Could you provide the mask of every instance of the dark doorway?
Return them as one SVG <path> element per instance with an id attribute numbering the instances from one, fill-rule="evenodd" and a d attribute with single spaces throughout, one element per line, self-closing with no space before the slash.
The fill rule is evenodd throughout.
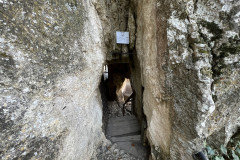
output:
<path id="1" fill-rule="evenodd" d="M 117 97 L 117 93 L 121 88 L 125 80 L 125 78 L 129 79 L 130 77 L 130 68 L 128 63 L 117 63 L 113 64 L 109 64 L 108 67 L 108 94 L 109 100 L 117 100 L 118 96 Z"/>

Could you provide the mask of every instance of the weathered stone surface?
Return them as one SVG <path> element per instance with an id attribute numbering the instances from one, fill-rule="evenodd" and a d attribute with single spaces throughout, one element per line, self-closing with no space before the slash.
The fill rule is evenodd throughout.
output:
<path id="1" fill-rule="evenodd" d="M 31 1 L 20 0 L 22 1 L 5 0 L 0 2 L 0 34 L 0 86 L 0 128 L 1 132 L 0 137 L 0 159 L 90 159 L 95 148 L 102 138 L 102 117 L 101 104 L 98 91 L 103 62 L 105 57 L 103 37 L 100 20 L 93 4 L 88 1 L 67 0 L 57 1 L 47 1 L 43 0 Z"/>
<path id="2" fill-rule="evenodd" d="M 118 58 L 120 57 L 117 55 L 111 55 L 114 53 L 127 53 L 128 49 L 127 45 L 123 45 L 119 44 L 116 43 L 116 31 L 126 31 L 133 30 L 132 23 L 128 24 L 129 16 L 129 9 L 130 1 L 128 0 L 117 1 L 115 0 L 108 0 L 104 1 L 100 0 L 93 0 L 93 3 L 100 17 L 102 24 L 103 28 L 102 29 L 104 33 L 104 40 L 106 44 L 107 50 L 108 48 L 107 55 L 107 60 L 119 59 Z M 134 44 L 134 39 L 130 38 L 130 42 L 133 47 Z M 129 33 L 132 34 L 134 33 Z"/>
<path id="3" fill-rule="evenodd" d="M 196 1 L 192 0 L 188 1 L 159 1 L 155 0 L 147 1 L 144 0 L 140 1 L 132 1 L 135 7 L 137 35 L 136 42 L 136 50 L 138 59 L 141 69 L 137 75 L 132 76 L 134 83 L 141 77 L 141 83 L 136 88 L 144 87 L 143 100 L 143 109 L 147 117 L 148 127 L 148 138 L 152 147 L 152 159 L 192 159 L 192 154 L 204 147 L 203 143 L 207 137 L 223 128 L 226 135 L 223 141 L 226 143 L 239 125 L 239 110 L 240 102 L 239 98 L 240 90 L 239 82 L 240 78 L 239 55 L 239 15 L 240 5 L 239 1 L 210 1 L 200 0 Z"/>

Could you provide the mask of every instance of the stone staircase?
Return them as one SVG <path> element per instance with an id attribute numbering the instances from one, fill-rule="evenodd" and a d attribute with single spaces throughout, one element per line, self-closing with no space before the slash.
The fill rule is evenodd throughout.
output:
<path id="1" fill-rule="evenodd" d="M 141 138 L 140 127 L 136 118 L 134 115 L 129 115 L 131 116 L 126 116 L 110 118 L 108 122 L 107 131 L 107 136 L 112 142 L 117 144 L 120 149 L 125 150 L 125 152 L 126 152 L 133 155 L 139 159 L 143 160 L 147 160 L 147 152 L 146 148 L 142 145 L 141 140 Z"/>

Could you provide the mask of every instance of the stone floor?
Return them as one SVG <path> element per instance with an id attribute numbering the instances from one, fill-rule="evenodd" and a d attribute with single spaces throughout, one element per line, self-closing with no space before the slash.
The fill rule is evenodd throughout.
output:
<path id="1" fill-rule="evenodd" d="M 119 147 L 119 148 L 124 150 L 128 153 L 131 154 L 140 159 L 146 159 L 147 155 L 147 153 L 146 148 L 142 145 L 141 140 L 141 135 L 139 123 L 134 115 L 130 115 L 128 116 L 114 117 L 110 118 L 108 123 L 107 130 L 107 137 L 111 142 L 116 143 Z"/>
<path id="2" fill-rule="evenodd" d="M 107 128 L 106 136 L 109 140 L 106 141 L 97 151 L 97 159 L 100 160 L 147 160 L 147 153 L 145 147 L 141 145 L 140 128 L 137 119 L 132 115 L 126 112 L 126 116 L 122 116 L 122 112 L 121 103 L 120 105 L 116 102 L 109 102 L 108 106 L 109 108 L 109 120 Z"/>

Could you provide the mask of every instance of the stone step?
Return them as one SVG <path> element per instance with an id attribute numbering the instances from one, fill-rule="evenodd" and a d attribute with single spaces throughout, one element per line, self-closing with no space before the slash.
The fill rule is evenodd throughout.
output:
<path id="1" fill-rule="evenodd" d="M 136 133 L 140 131 L 140 126 L 139 128 L 138 124 L 133 125 L 133 124 L 124 126 L 108 127 L 107 130 L 107 135 L 109 135 L 113 137 L 114 136 L 126 135 L 127 134 Z"/>
<path id="2" fill-rule="evenodd" d="M 128 135 L 126 134 L 136 133 L 140 131 L 140 128 L 137 119 L 136 120 L 135 116 L 122 116 L 124 117 L 110 118 L 109 120 L 107 128 L 107 135 L 114 137 L 115 136 Z"/>
<path id="3" fill-rule="evenodd" d="M 136 120 L 136 117 L 133 115 L 128 115 L 130 116 L 125 116 L 119 117 L 109 118 L 109 122 L 112 123 L 125 121 L 132 120 Z"/>
<path id="4" fill-rule="evenodd" d="M 111 122 L 108 123 L 108 126 L 111 127 L 120 127 L 129 126 L 134 125 L 132 126 L 137 125 L 139 125 L 137 120 L 127 120 L 125 121 Z"/>
<path id="5" fill-rule="evenodd" d="M 132 136 L 117 137 L 111 137 L 111 141 L 114 142 L 139 142 L 140 144 L 141 140 L 141 135 L 134 135 Z"/>
<path id="6" fill-rule="evenodd" d="M 112 142 L 115 143 L 122 149 L 138 158 L 140 160 L 146 160 L 148 159 L 147 155 L 147 151 L 146 149 L 141 143 L 140 127 L 138 122 L 135 116 L 131 115 L 129 116 L 127 116 L 112 118 L 109 119 L 107 129 L 107 134 Z"/>

